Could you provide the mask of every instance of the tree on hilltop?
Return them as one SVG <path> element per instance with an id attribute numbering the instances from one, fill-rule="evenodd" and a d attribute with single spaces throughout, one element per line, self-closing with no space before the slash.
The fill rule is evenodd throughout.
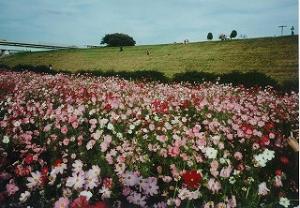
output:
<path id="1" fill-rule="evenodd" d="M 230 33 L 230 37 L 231 39 L 237 37 L 237 31 L 236 30 L 232 30 L 231 35 Z"/>
<path id="2" fill-rule="evenodd" d="M 222 32 L 219 36 L 219 38 L 222 42 L 223 41 L 227 39 L 227 36 L 223 33 Z"/>
<path id="3" fill-rule="evenodd" d="M 126 34 L 119 33 L 115 33 L 113 34 L 107 34 L 103 37 L 101 43 L 99 44 L 107 44 L 107 46 L 113 47 L 130 46 L 134 46 L 136 43 L 134 39 L 130 36 Z"/>
<path id="4" fill-rule="evenodd" d="M 213 35 L 210 31 L 207 35 L 207 39 L 210 40 L 214 39 L 213 38 Z"/>

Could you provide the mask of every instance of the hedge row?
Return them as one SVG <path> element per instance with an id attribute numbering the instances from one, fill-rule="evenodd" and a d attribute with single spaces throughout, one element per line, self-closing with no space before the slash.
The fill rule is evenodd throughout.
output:
<path id="1" fill-rule="evenodd" d="M 229 73 L 223 74 L 216 74 L 212 73 L 195 71 L 191 71 L 173 74 L 175 75 L 171 78 L 169 78 L 163 73 L 158 71 L 152 70 L 128 71 L 104 71 L 98 70 L 70 72 L 70 71 L 63 70 L 55 71 L 57 70 L 52 70 L 47 66 L 42 65 L 38 66 L 26 65 L 18 65 L 11 68 L 5 65 L 0 65 L 0 69 L 6 69 L 14 71 L 31 71 L 39 73 L 44 73 L 53 74 L 60 73 L 71 74 L 73 73 L 85 75 L 100 76 L 104 77 L 117 76 L 129 80 L 140 80 L 166 82 L 186 82 L 194 84 L 202 83 L 206 81 L 224 83 L 231 83 L 235 86 L 240 85 L 247 87 L 258 87 L 273 86 L 274 88 L 284 92 L 294 91 L 298 92 L 299 88 L 298 83 L 298 79 L 293 81 L 287 81 L 282 84 L 278 84 L 278 82 L 265 74 L 257 71 L 245 72 L 233 71 Z"/>

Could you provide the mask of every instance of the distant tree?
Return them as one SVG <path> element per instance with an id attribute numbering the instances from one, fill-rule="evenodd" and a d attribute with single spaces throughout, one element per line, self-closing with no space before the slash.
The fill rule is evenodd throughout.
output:
<path id="1" fill-rule="evenodd" d="M 222 41 L 227 39 L 227 36 L 223 33 L 222 33 L 219 35 L 219 39 Z"/>
<path id="2" fill-rule="evenodd" d="M 293 37 L 294 33 L 294 26 L 292 26 L 290 30 L 291 30 L 291 34 Z"/>
<path id="3" fill-rule="evenodd" d="M 214 39 L 213 38 L 213 35 L 210 31 L 207 35 L 207 39 L 210 40 Z"/>
<path id="4" fill-rule="evenodd" d="M 101 43 L 99 44 L 107 44 L 107 46 L 115 47 L 128 46 L 134 46 L 136 43 L 134 39 L 128 35 L 126 34 L 119 33 L 115 33 L 113 34 L 107 34 L 103 37 Z"/>
<path id="5" fill-rule="evenodd" d="M 232 30 L 232 33 L 231 31 L 230 37 L 231 39 L 236 37 L 237 35 L 237 31 L 236 30 Z"/>

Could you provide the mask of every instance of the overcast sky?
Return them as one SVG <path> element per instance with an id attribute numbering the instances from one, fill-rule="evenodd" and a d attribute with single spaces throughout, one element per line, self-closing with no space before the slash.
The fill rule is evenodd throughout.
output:
<path id="1" fill-rule="evenodd" d="M 278 25 L 285 25 L 289 27 L 284 29 L 285 34 L 290 34 L 290 27 L 294 26 L 298 32 L 298 0 L 196 0 L 80 0 L 0 0 L 0 39 L 34 42 L 55 43 L 74 45 L 99 44 L 101 39 L 105 34 L 119 32 L 131 35 L 139 45 L 144 44 L 151 44 L 181 42 L 185 39 L 192 41 L 198 41 L 205 40 L 208 32 L 212 32 L 215 38 L 222 32 L 229 34 L 234 28 L 239 34 L 245 34 L 249 37 L 272 36 L 281 34 Z"/>

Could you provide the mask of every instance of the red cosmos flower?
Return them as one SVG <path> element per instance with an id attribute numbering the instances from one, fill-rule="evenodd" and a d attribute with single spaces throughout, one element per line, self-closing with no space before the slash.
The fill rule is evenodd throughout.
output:
<path id="1" fill-rule="evenodd" d="M 86 196 L 81 196 L 77 198 L 76 198 L 71 204 L 70 208 L 90 208 L 89 204 L 86 198 Z"/>
<path id="2" fill-rule="evenodd" d="M 48 181 L 48 177 L 46 175 L 42 175 L 44 176 L 41 176 L 40 180 L 42 184 L 42 185 L 46 185 Z"/>
<path id="3" fill-rule="evenodd" d="M 155 100 L 152 103 L 152 107 L 153 107 L 155 112 L 160 113 L 167 113 L 169 108 L 169 105 L 167 101 Z"/>
<path id="4" fill-rule="evenodd" d="M 112 107 L 109 103 L 107 104 L 106 104 L 104 108 L 106 111 L 110 111 L 112 108 Z"/>
<path id="5" fill-rule="evenodd" d="M 284 163 L 282 164 L 287 165 L 289 163 L 289 159 L 285 156 L 281 156 L 280 159 L 281 163 Z"/>
<path id="6" fill-rule="evenodd" d="M 106 205 L 107 204 L 101 201 L 100 201 L 95 204 L 90 206 L 90 208 L 108 208 L 108 206 Z"/>
<path id="7" fill-rule="evenodd" d="M 47 176 L 49 172 L 48 167 L 44 166 L 41 170 L 41 172 L 43 176 Z"/>
<path id="8" fill-rule="evenodd" d="M 275 172 L 275 175 L 278 176 L 282 176 L 282 170 L 281 169 L 277 169 Z"/>
<path id="9" fill-rule="evenodd" d="M 253 129 L 252 125 L 248 124 L 242 124 L 241 127 L 242 130 L 245 134 L 250 135 L 253 133 Z"/>
<path id="10" fill-rule="evenodd" d="M 195 170 L 190 170 L 192 171 L 187 171 L 182 175 L 184 183 L 189 189 L 195 189 L 199 187 L 200 183 L 200 182 L 202 178 L 201 174 L 200 174 Z"/>
<path id="11" fill-rule="evenodd" d="M 270 144 L 270 140 L 268 136 L 263 136 L 260 140 L 259 144 L 261 145 L 259 146 L 263 146 L 262 147 Z"/>
<path id="12" fill-rule="evenodd" d="M 188 100 L 184 100 L 180 103 L 180 107 L 184 108 L 188 108 L 191 104 L 192 103 Z"/>
<path id="13" fill-rule="evenodd" d="M 104 188 L 105 186 L 106 188 L 111 189 L 113 185 L 113 183 L 112 178 L 105 178 L 103 181 Z"/>
<path id="14" fill-rule="evenodd" d="M 25 158 L 24 159 L 25 163 L 27 164 L 31 164 L 33 160 L 33 155 L 31 154 L 27 154 Z"/>
<path id="15" fill-rule="evenodd" d="M 274 123 L 273 122 L 270 122 L 266 123 L 264 127 L 266 131 L 267 130 L 269 131 L 274 128 Z"/>
<path id="16" fill-rule="evenodd" d="M 21 166 L 22 165 L 18 165 L 15 170 L 16 175 L 19 176 L 25 176 L 29 175 L 31 171 L 30 168 Z"/>
<path id="17" fill-rule="evenodd" d="M 61 165 L 62 161 L 61 159 L 58 159 L 54 161 L 54 166 L 56 167 Z"/>

